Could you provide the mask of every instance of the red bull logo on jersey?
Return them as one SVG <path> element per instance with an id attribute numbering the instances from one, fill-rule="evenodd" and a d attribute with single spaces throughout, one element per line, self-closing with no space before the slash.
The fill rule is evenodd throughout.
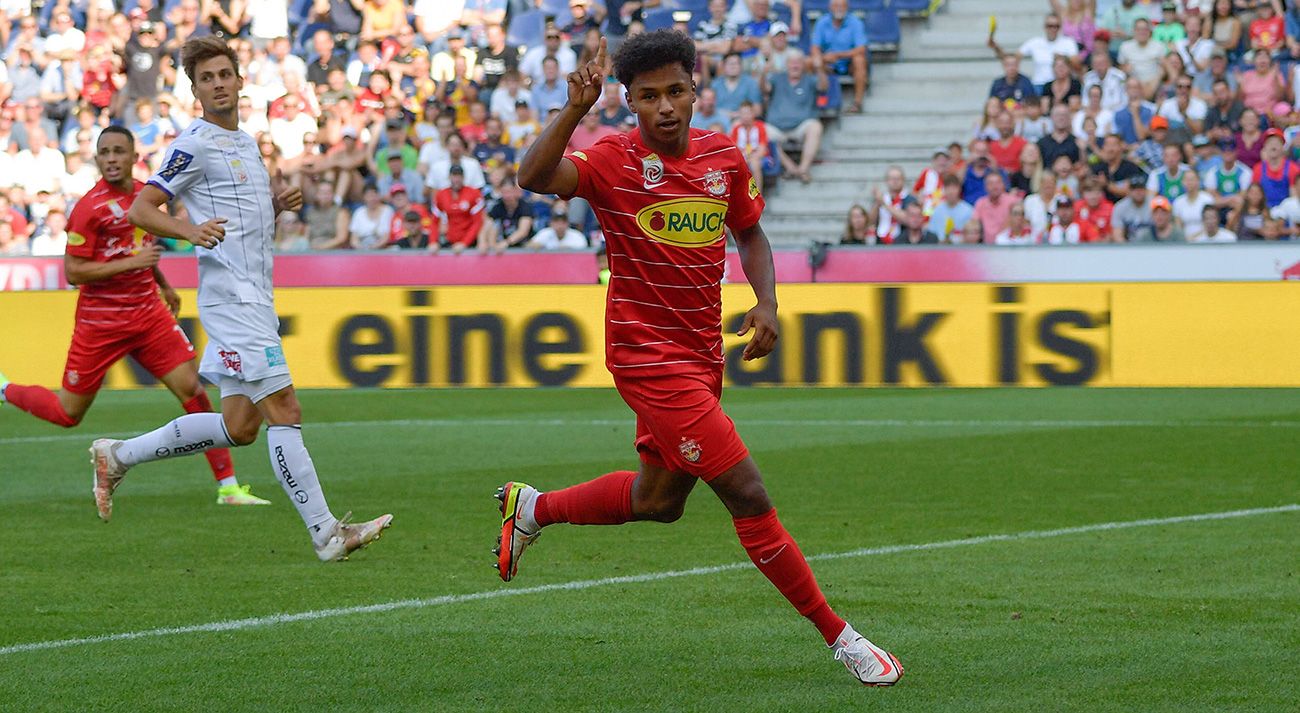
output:
<path id="1" fill-rule="evenodd" d="M 681 198 L 655 203 L 640 210 L 636 216 L 637 225 L 651 238 L 662 243 L 683 247 L 696 248 L 711 245 L 722 237 L 727 205 L 725 201 L 701 197 L 697 198 Z"/>

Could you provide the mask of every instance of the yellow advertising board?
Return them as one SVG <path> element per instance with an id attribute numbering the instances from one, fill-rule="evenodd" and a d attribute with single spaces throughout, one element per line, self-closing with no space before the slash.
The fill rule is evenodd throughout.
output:
<path id="1" fill-rule="evenodd" d="M 1095 386 L 1300 386 L 1295 357 L 1300 351 L 1300 285 L 1279 283 L 1047 284 L 1017 285 L 967 284 L 792 284 L 779 287 L 782 334 L 776 351 L 766 359 L 746 364 L 739 359 L 745 340 L 733 335 L 754 297 L 746 284 L 724 288 L 724 327 L 728 382 L 734 385 Z M 604 367 L 604 289 L 596 286 L 487 286 L 483 287 L 283 289 L 276 292 L 286 354 L 296 384 L 304 388 L 448 386 L 608 386 L 612 382 Z M 0 363 L 13 381 L 58 384 L 72 325 L 76 292 L 0 292 Z M 117 389 L 152 383 L 134 364 L 122 363 L 113 369 L 106 384 Z M 204 339 L 190 292 L 183 295 L 182 325 L 201 350 Z"/>

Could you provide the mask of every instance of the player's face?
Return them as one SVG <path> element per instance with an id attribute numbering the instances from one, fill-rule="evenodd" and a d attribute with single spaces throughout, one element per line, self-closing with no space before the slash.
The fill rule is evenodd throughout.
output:
<path id="1" fill-rule="evenodd" d="M 135 159 L 133 147 L 126 137 L 114 132 L 101 134 L 98 143 L 95 159 L 96 164 L 103 178 L 110 184 L 119 183 L 130 177 L 131 167 Z"/>
<path id="2" fill-rule="evenodd" d="M 637 75 L 630 86 L 626 96 L 629 107 L 638 116 L 638 125 L 643 135 L 661 144 L 672 144 L 678 142 L 689 130 L 689 124 L 696 95 L 691 76 L 680 65 L 670 64 Z"/>
<path id="3" fill-rule="evenodd" d="M 202 61 L 195 66 L 194 92 L 204 109 L 204 113 L 217 114 L 233 111 L 237 106 L 239 94 L 244 82 L 228 57 L 219 56 Z"/>

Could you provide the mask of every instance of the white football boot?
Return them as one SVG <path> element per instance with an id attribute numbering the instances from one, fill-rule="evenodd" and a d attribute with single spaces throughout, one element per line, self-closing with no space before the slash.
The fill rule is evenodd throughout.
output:
<path id="1" fill-rule="evenodd" d="M 392 514 L 386 514 L 370 521 L 353 524 L 346 521 L 352 516 L 350 512 L 336 523 L 333 533 L 325 543 L 315 548 L 318 558 L 322 561 L 345 561 L 351 553 L 365 547 L 381 537 L 382 531 L 390 526 L 393 518 Z"/>
<path id="2" fill-rule="evenodd" d="M 894 655 L 878 647 L 859 634 L 848 624 L 832 646 L 835 659 L 843 662 L 851 673 L 864 685 L 879 687 L 892 686 L 901 678 L 904 672 L 903 668 Z"/>
<path id="3" fill-rule="evenodd" d="M 99 517 L 106 523 L 110 520 L 112 512 L 112 495 L 128 470 L 128 466 L 123 465 L 116 457 L 116 451 L 122 446 L 123 441 L 111 439 L 98 439 L 93 442 L 90 450 L 94 472 L 93 481 L 93 492 Z"/>

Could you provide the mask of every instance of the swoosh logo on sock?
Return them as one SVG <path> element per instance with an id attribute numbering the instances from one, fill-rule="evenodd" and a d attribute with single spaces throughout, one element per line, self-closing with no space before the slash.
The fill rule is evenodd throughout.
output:
<path id="1" fill-rule="evenodd" d="M 769 557 L 764 558 L 760 558 L 760 564 L 763 565 L 769 564 L 772 561 L 778 556 L 788 547 L 788 542 L 780 547 L 777 551 Z"/>

